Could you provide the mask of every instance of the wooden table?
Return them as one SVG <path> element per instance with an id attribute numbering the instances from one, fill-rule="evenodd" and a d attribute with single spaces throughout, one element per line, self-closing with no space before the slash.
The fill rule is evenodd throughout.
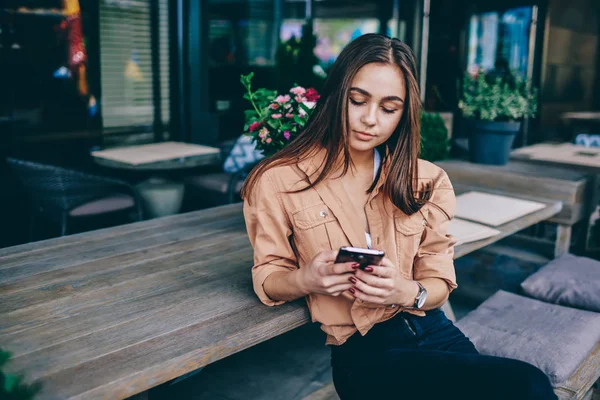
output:
<path id="1" fill-rule="evenodd" d="M 589 121 L 593 122 L 600 123 L 600 112 L 569 112 L 561 114 L 561 119 L 566 120 L 585 121 Z"/>
<path id="2" fill-rule="evenodd" d="M 435 163 L 447 172 L 457 192 L 472 190 L 484 190 L 495 194 L 536 198 L 540 197 L 553 200 L 561 201 L 563 205 L 561 212 L 547 221 L 557 224 L 557 237 L 552 250 L 554 258 L 569 251 L 573 226 L 579 224 L 585 233 L 590 216 L 595 208 L 592 203 L 593 187 L 595 176 L 571 170 L 565 167 L 540 165 L 514 160 L 502 166 L 476 164 L 458 160 L 449 160 Z M 580 244 L 586 245 L 584 239 Z"/>
<path id="3" fill-rule="evenodd" d="M 511 159 L 532 162 L 540 164 L 565 166 L 575 170 L 596 174 L 600 174 L 600 148 L 590 148 L 569 143 L 543 143 L 517 149 L 511 152 Z"/>
<path id="4" fill-rule="evenodd" d="M 39 242 L 0 250 L 0 345 L 15 354 L 9 366 L 11 371 L 24 371 L 29 379 L 40 379 L 45 386 L 38 399 L 63 399 L 124 398 L 144 391 L 307 323 L 311 320 L 303 299 L 274 308 L 264 306 L 253 293 L 250 272 L 253 255 L 246 233 L 241 203 Z M 456 247 L 456 257 L 460 257 L 560 212 L 561 202 L 546 202 L 546 208 L 500 227 L 503 235 Z"/>
<path id="5" fill-rule="evenodd" d="M 91 152 L 96 163 L 105 167 L 129 170 L 144 171 L 151 171 L 154 176 L 138 185 L 136 187 L 144 201 L 146 213 L 150 218 L 161 217 L 178 213 L 184 197 L 185 187 L 184 183 L 167 179 L 160 175 L 170 171 L 218 164 L 220 160 L 220 149 L 207 146 L 177 142 L 163 142 L 151 144 L 123 147 L 112 149 Z"/>
<path id="6" fill-rule="evenodd" d="M 91 153 L 97 163 L 106 167 L 126 169 L 156 171 L 188 168 L 200 166 L 217 164 L 220 160 L 220 149 L 208 146 L 177 142 L 162 142 L 158 143 L 132 146 L 96 151 Z"/>
<path id="7" fill-rule="evenodd" d="M 593 191 L 590 198 L 594 210 L 600 201 L 600 148 L 590 148 L 576 145 L 569 143 L 542 143 L 517 149 L 512 152 L 510 156 L 512 160 L 518 160 L 538 165 L 559 166 L 583 173 L 594 175 Z"/>

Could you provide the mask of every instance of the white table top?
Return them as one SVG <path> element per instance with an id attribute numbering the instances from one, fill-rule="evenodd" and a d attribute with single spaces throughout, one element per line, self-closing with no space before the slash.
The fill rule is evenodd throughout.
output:
<path id="1" fill-rule="evenodd" d="M 487 239 L 501 234 L 501 231 L 484 225 L 464 220 L 457 218 L 453 218 L 449 224 L 448 233 L 454 237 L 457 245 L 474 242 L 480 240 Z"/>
<path id="2" fill-rule="evenodd" d="M 512 197 L 474 191 L 472 191 L 456 196 L 457 209 L 455 215 L 456 217 L 470 221 L 484 224 L 489 226 L 496 227 L 517 219 L 544 208 L 546 204 Z"/>
<path id="3" fill-rule="evenodd" d="M 142 168 L 152 166 L 158 169 L 164 168 L 176 168 L 179 166 L 186 167 L 208 163 L 220 159 L 220 149 L 208 146 L 177 142 L 162 142 L 152 144 L 131 146 L 97 151 L 90 153 L 101 164 L 113 167 L 136 168 Z"/>

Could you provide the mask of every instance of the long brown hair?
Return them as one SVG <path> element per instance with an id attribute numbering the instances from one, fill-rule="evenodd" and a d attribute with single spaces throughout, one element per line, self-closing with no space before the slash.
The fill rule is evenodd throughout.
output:
<path id="1" fill-rule="evenodd" d="M 357 72 L 366 64 L 375 63 L 394 65 L 399 67 L 404 77 L 406 89 L 403 114 L 393 134 L 380 148 L 382 156 L 382 166 L 386 165 L 388 169 L 383 191 L 398 208 L 408 215 L 417 212 L 430 197 L 430 191 L 416 195 L 418 172 L 418 157 L 420 146 L 420 122 L 422 106 L 420 99 L 416 63 L 412 50 L 401 41 L 378 34 L 366 34 L 349 43 L 340 54 L 331 69 L 320 98 L 303 132 L 293 141 L 274 155 L 261 161 L 251 172 L 247 178 L 241 192 L 242 198 L 248 199 L 259 177 L 270 168 L 278 166 L 293 165 L 314 155 L 323 147 L 327 152 L 320 173 L 314 181 L 299 191 L 306 190 L 313 187 L 329 176 L 337 165 L 339 155 L 343 152 L 343 175 L 347 172 L 351 162 L 348 146 L 348 101 L 351 84 Z M 369 191 L 375 187 L 375 181 Z"/>

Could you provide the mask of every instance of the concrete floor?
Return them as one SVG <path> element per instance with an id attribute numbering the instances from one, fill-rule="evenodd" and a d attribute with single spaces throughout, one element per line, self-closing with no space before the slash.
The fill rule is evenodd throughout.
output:
<path id="1" fill-rule="evenodd" d="M 331 399 L 331 373 L 329 349 L 325 345 L 325 337 L 317 324 L 309 324 L 210 365 L 194 375 L 174 384 L 164 384 L 150 391 L 149 396 L 151 400 L 173 399 L 248 400 L 304 400 Z M 520 281 L 539 268 L 539 264 L 515 260 L 504 256 L 481 252 L 458 259 L 456 265 L 459 288 L 452 294 L 451 301 L 458 320 L 499 289 L 517 292 Z"/>

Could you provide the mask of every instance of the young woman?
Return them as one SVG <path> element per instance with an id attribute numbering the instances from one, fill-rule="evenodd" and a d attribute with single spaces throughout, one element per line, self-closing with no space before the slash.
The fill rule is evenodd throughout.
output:
<path id="1" fill-rule="evenodd" d="M 332 352 L 332 368 L 335 387 L 341 399 L 440 399 L 556 399 L 546 375 L 533 366 L 519 361 L 480 355 L 469 340 L 448 320 L 440 309 L 456 285 L 453 257 L 453 239 L 446 232 L 455 209 L 455 194 L 446 173 L 435 165 L 419 159 L 421 108 L 415 59 L 409 47 L 398 40 L 374 34 L 358 37 L 344 49 L 332 68 L 321 97 L 304 132 L 284 149 L 259 164 L 248 177 L 242 192 L 247 230 L 254 249 L 253 283 L 255 292 L 264 304 L 274 306 L 305 296 L 313 321 L 320 322 Z M 341 245 L 384 250 L 386 256 L 380 264 L 360 269 L 353 263 L 334 263 Z"/>

